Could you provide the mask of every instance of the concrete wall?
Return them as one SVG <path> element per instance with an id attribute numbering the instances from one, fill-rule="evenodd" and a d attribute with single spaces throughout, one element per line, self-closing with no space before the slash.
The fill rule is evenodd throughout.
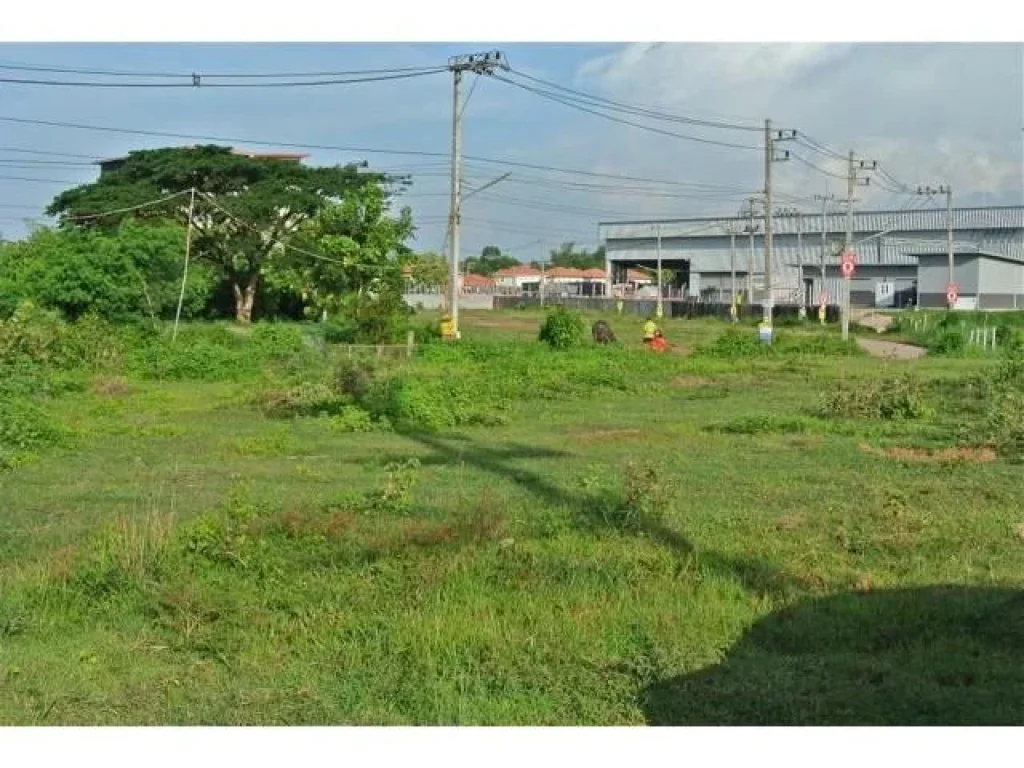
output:
<path id="1" fill-rule="evenodd" d="M 476 310 L 490 310 L 494 308 L 494 296 L 486 294 L 462 294 L 459 300 L 459 309 Z M 435 310 L 440 308 L 444 299 L 443 294 L 427 294 L 405 294 L 403 298 L 406 304 L 415 308 L 419 305 L 428 310 Z"/>

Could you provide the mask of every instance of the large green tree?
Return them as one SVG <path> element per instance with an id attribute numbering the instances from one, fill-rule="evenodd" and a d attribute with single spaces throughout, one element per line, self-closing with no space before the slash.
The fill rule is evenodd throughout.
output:
<path id="1" fill-rule="evenodd" d="M 408 273 L 412 282 L 420 286 L 439 287 L 446 287 L 449 279 L 449 263 L 443 256 L 428 252 L 415 254 L 407 266 Z"/>
<path id="2" fill-rule="evenodd" d="M 574 242 L 565 242 L 557 249 L 551 250 L 549 264 L 554 267 L 571 268 L 580 269 L 605 268 L 605 247 L 601 246 L 592 252 L 585 249 L 576 250 Z"/>
<path id="3" fill-rule="evenodd" d="M 499 270 L 519 265 L 519 261 L 510 255 L 504 254 L 498 246 L 488 245 L 483 248 L 480 257 L 471 257 L 465 261 L 465 272 L 489 277 L 494 275 Z"/>
<path id="4" fill-rule="evenodd" d="M 184 220 L 190 201 L 188 192 L 196 190 L 193 249 L 196 257 L 214 267 L 231 286 L 237 322 L 250 323 L 260 282 L 279 264 L 289 244 L 298 236 L 301 228 L 318 214 L 367 189 L 377 189 L 385 199 L 393 185 L 403 180 L 361 170 L 365 165 L 311 167 L 292 160 L 239 155 L 227 147 L 203 146 L 133 151 L 117 166 L 103 173 L 96 182 L 65 191 L 56 197 L 46 212 L 59 218 L 62 227 L 93 229 L 116 227 L 123 217 Z M 175 199 L 156 205 L 139 206 L 177 193 Z M 113 214 L 108 212 L 122 209 L 135 209 Z"/>
<path id="5" fill-rule="evenodd" d="M 352 328 L 354 340 L 378 343 L 394 341 L 403 330 L 408 311 L 403 299 L 403 268 L 410 266 L 415 269 L 416 260 L 406 244 L 413 234 L 411 214 L 407 207 L 394 216 L 389 211 L 384 190 L 378 185 L 364 187 L 320 211 L 304 228 L 298 240 L 299 249 L 288 256 L 287 273 L 294 289 L 301 293 L 311 313 L 340 317 Z"/>

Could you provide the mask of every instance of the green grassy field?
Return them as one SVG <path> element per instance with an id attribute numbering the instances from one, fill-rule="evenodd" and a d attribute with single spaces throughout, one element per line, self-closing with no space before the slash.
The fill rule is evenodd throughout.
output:
<path id="1" fill-rule="evenodd" d="M 853 354 L 687 355 L 720 337 L 727 326 L 713 321 L 665 321 L 673 353 L 657 359 L 639 347 L 641 318 L 609 318 L 626 349 L 554 352 L 537 344 L 538 313 L 464 313 L 464 338 L 472 353 L 442 350 L 388 367 L 408 377 L 400 395 L 411 413 L 436 414 L 426 395 L 457 401 L 432 430 L 407 422 L 353 425 L 339 414 L 285 418 L 253 403 L 253 394 L 331 375 L 320 353 L 282 373 L 253 372 L 216 380 L 94 372 L 82 386 L 34 400 L 64 435 L 0 473 L 0 724 L 495 724 L 530 725 L 733 724 L 1022 724 L 1024 702 L 1024 467 L 1007 456 L 966 446 L 957 436 L 956 383 L 997 365 L 993 358 L 886 361 Z M 828 392 L 900 380 L 909 373 L 920 388 L 921 410 L 904 418 L 821 412 Z"/>

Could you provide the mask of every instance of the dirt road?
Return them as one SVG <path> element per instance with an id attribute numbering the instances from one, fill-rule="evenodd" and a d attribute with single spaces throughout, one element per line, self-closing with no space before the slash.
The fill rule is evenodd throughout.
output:
<path id="1" fill-rule="evenodd" d="M 917 346 L 873 339 L 857 338 L 857 343 L 859 347 L 870 355 L 876 357 L 895 359 L 916 359 L 925 355 L 926 349 Z"/>

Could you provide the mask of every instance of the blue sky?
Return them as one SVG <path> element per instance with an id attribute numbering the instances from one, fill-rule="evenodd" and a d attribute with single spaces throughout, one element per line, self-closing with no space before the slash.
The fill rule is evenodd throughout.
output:
<path id="1" fill-rule="evenodd" d="M 500 48 L 518 71 L 621 102 L 752 125 L 769 115 L 779 128 L 795 128 L 844 153 L 852 147 L 910 185 L 953 183 L 958 205 L 1024 203 L 1021 123 L 1024 108 L 1021 46 L 982 44 L 721 44 L 527 44 L 494 46 L 479 44 L 344 44 L 186 45 L 182 44 L 0 45 L 0 64 L 175 72 L 296 72 L 442 65 L 453 54 Z M 760 186 L 763 163 L 758 151 L 714 146 L 651 133 L 586 114 L 497 81 L 483 79 L 474 90 L 463 122 L 465 154 L 603 173 L 672 180 L 676 185 L 653 185 L 468 162 L 465 177 L 470 188 L 510 170 L 512 177 L 465 203 L 462 253 L 472 255 L 489 243 L 512 249 L 517 257 L 531 259 L 566 239 L 594 246 L 598 220 L 731 213 Z M 290 89 L 137 89 L 64 88 L 0 83 L 0 115 L 138 129 L 247 138 L 244 147 L 261 148 L 259 140 L 448 153 L 450 140 L 451 77 L 444 73 L 404 81 Z M 0 232 L 10 239 L 26 233 L 23 217 L 36 216 L 60 188 L 95 177 L 93 167 L 52 164 L 85 160 L 9 151 L 16 149 L 107 157 L 138 148 L 189 143 L 185 141 L 0 122 Z M 375 167 L 412 172 L 416 183 L 406 200 L 420 226 L 416 248 L 439 250 L 447 211 L 447 158 L 310 150 L 309 163 L 326 164 L 366 159 Z M 828 157 L 803 147 L 797 153 L 818 166 L 818 171 L 798 162 L 775 167 L 779 191 L 797 206 L 826 189 L 840 193 L 842 166 Z M 669 124 L 619 114 L 626 119 L 693 136 L 744 144 L 761 141 L 758 133 Z M 923 202 L 879 189 L 866 191 L 863 204 L 875 207 Z M 87 80 L 96 76 L 0 71 L 0 77 Z M 54 184 L 9 177 L 54 179 Z"/>

